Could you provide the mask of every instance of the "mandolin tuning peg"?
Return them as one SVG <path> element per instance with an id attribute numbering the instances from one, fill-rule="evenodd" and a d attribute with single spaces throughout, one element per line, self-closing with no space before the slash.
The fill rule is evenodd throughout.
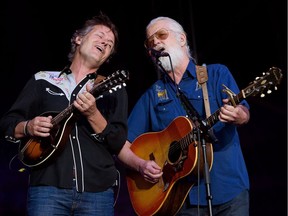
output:
<path id="1" fill-rule="evenodd" d="M 265 97 L 265 94 L 263 92 L 260 96 L 261 98 Z"/>
<path id="2" fill-rule="evenodd" d="M 268 89 L 267 94 L 271 94 L 272 92 L 273 91 L 269 90 Z"/>
<path id="3" fill-rule="evenodd" d="M 277 90 L 278 90 L 277 86 L 275 86 L 274 89 Z"/>
<path id="4" fill-rule="evenodd" d="M 114 92 L 110 89 L 109 92 L 110 93 Z"/>

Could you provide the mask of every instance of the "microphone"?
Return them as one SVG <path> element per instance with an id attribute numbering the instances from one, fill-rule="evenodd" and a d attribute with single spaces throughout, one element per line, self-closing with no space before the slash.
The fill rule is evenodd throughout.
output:
<path id="1" fill-rule="evenodd" d="M 148 51 L 149 55 L 154 57 L 157 58 L 162 57 L 166 57 L 170 55 L 168 53 L 163 51 L 165 49 L 163 48 L 160 50 L 159 51 L 152 48 L 149 48 Z"/>

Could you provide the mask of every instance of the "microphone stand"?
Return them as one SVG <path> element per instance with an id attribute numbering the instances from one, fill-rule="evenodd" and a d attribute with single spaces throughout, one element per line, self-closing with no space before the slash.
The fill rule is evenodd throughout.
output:
<path id="1" fill-rule="evenodd" d="M 207 129 L 207 127 L 204 123 L 195 109 L 184 94 L 178 88 L 179 95 L 178 95 L 188 114 L 188 115 L 194 124 L 193 132 L 196 137 L 198 137 L 198 143 L 200 143 L 202 147 L 203 158 L 204 162 L 204 177 L 206 188 L 206 199 L 207 199 L 209 215 L 212 216 L 212 197 L 210 187 L 211 182 L 210 179 L 209 167 L 207 158 L 206 145 L 206 140 L 210 140 L 208 141 L 211 142 L 217 140 L 213 133 L 211 133 L 211 131 Z M 198 164 L 200 164 L 199 162 L 198 160 Z"/>
<path id="2" fill-rule="evenodd" d="M 189 101 L 188 99 L 179 88 L 177 84 L 176 83 L 175 76 L 172 65 L 171 66 L 174 78 L 174 82 L 176 89 L 176 94 L 177 96 L 181 101 L 189 117 L 194 125 L 193 132 L 196 137 L 198 137 L 198 142 L 201 143 L 204 163 L 204 176 L 206 188 L 206 195 L 208 206 L 209 216 L 212 216 L 212 197 L 210 187 L 210 178 L 209 167 L 207 158 L 206 145 L 206 140 L 208 140 L 208 142 L 217 142 L 217 138 L 214 136 L 213 131 L 209 129 L 205 121 L 201 118 L 199 114 Z M 160 60 L 156 57 L 155 56 L 154 60 L 159 67 L 168 77 L 171 81 L 173 81 L 166 71 L 163 67 Z M 170 55 L 167 56 L 170 58 Z M 170 61 L 171 63 L 171 58 Z"/>

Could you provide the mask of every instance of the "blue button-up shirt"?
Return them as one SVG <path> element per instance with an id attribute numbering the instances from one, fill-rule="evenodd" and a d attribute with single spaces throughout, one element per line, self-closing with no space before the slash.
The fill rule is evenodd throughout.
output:
<path id="1" fill-rule="evenodd" d="M 229 201 L 242 191 L 249 188 L 249 179 L 245 163 L 241 149 L 239 137 L 236 126 L 231 124 L 227 124 L 217 121 L 212 128 L 218 141 L 213 144 L 213 164 L 210 172 L 211 186 L 211 194 L 213 197 L 212 204 L 220 204 Z M 179 116 L 187 116 L 187 113 L 176 93 L 176 88 L 174 83 L 165 75 L 158 80 L 142 95 L 133 108 L 128 119 L 128 139 L 131 143 L 140 135 L 147 132 L 157 132 L 165 130 L 174 119 Z M 237 95 L 240 91 L 231 73 L 226 66 L 219 64 L 207 65 L 208 77 L 207 85 L 209 97 L 210 108 L 212 115 L 223 105 L 222 99 L 229 97 L 223 91 L 222 83 Z M 195 65 L 191 60 L 178 86 L 181 92 L 183 92 L 203 120 L 206 120 L 202 89 L 197 81 Z M 200 198 L 198 195 L 198 186 L 193 186 L 189 194 L 191 204 L 207 205 L 205 180 L 202 178 L 200 184 Z M 249 108 L 248 103 L 243 99 L 241 103 Z"/>

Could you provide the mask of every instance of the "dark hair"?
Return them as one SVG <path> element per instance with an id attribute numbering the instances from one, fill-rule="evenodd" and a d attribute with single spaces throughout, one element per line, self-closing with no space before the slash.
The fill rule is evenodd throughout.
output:
<path id="1" fill-rule="evenodd" d="M 75 42 L 76 37 L 80 36 L 82 37 L 86 35 L 97 25 L 103 25 L 107 27 L 111 30 L 115 37 L 114 46 L 110 56 L 108 59 L 109 60 L 112 56 L 112 55 L 116 53 L 118 46 L 119 40 L 118 29 L 108 16 L 102 12 L 100 12 L 99 15 L 95 16 L 90 19 L 85 21 L 84 25 L 80 28 L 76 30 L 72 36 L 71 41 L 71 49 L 69 55 L 68 53 L 68 58 L 70 62 L 72 61 L 77 47 L 77 45 Z"/>

